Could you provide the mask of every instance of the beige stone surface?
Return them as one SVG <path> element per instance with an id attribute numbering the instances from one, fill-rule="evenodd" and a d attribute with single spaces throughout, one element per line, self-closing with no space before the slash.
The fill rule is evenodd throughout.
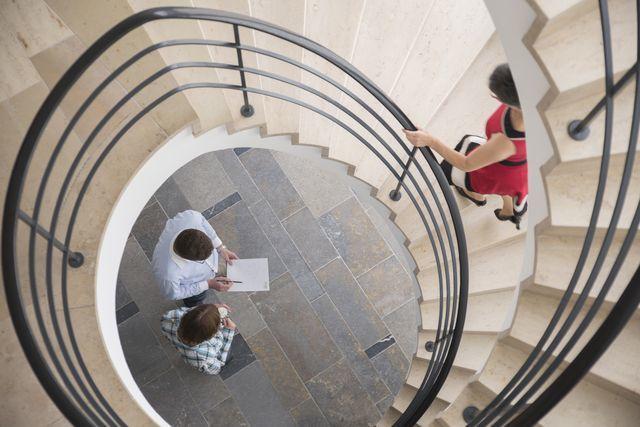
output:
<path id="1" fill-rule="evenodd" d="M 39 79 L 37 73 L 29 61 L 23 46 L 11 30 L 6 18 L 0 13 L 0 61 L 3 65 L 0 69 L 0 101 L 3 101 L 11 97 L 37 83 Z"/>
<path id="2" fill-rule="evenodd" d="M 463 334 L 459 349 L 454 362 L 454 366 L 476 371 L 482 368 L 492 349 L 496 341 L 496 335 L 494 334 L 467 332 Z M 419 337 L 417 357 L 430 361 L 434 354 L 425 350 L 425 345 L 427 341 L 433 341 L 435 337 L 435 331 L 421 331 Z"/>

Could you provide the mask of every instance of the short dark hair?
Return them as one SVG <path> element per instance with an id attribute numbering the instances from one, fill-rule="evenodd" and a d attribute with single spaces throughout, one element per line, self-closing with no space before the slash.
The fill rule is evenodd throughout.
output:
<path id="1" fill-rule="evenodd" d="M 489 89 L 495 94 L 499 100 L 505 104 L 520 108 L 520 102 L 516 87 L 508 64 L 504 63 L 499 65 L 494 69 L 489 78 Z"/>
<path id="2" fill-rule="evenodd" d="M 174 242 L 173 249 L 178 255 L 186 259 L 194 261 L 201 261 L 207 259 L 211 254 L 213 250 L 213 244 L 210 238 L 202 231 L 195 229 L 185 229 L 176 238 Z"/>
<path id="3" fill-rule="evenodd" d="M 178 336 L 186 345 L 194 346 L 213 337 L 220 327 L 221 317 L 218 308 L 213 304 L 201 304 L 191 309 L 182 316 L 178 329 Z"/>

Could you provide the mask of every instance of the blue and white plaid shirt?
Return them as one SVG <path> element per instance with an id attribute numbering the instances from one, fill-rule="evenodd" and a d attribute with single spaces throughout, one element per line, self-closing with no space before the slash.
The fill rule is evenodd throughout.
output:
<path id="1" fill-rule="evenodd" d="M 195 367 L 201 372 L 213 375 L 218 374 L 223 366 L 225 365 L 235 332 L 235 331 L 225 327 L 221 327 L 213 337 L 197 345 L 192 347 L 182 343 L 178 337 L 178 328 L 182 317 L 186 314 L 189 309 L 185 307 L 182 307 L 177 309 L 169 311 L 162 316 L 161 324 L 162 332 L 176 348 L 181 354 L 184 360 L 189 364 Z"/>

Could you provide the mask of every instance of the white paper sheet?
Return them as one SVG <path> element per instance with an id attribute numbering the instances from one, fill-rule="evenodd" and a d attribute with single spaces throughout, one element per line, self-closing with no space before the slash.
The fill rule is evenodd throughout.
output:
<path id="1" fill-rule="evenodd" d="M 259 259 L 244 259 L 234 260 L 232 265 L 227 265 L 227 276 L 230 280 L 243 282 L 241 283 L 234 283 L 228 292 L 244 292 L 265 291 L 269 290 L 268 258 L 261 258 Z"/>

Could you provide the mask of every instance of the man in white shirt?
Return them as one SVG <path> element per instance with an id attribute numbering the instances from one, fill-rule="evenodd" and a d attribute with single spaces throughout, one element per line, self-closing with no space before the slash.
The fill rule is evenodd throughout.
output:
<path id="1" fill-rule="evenodd" d="M 161 287 L 162 291 L 167 298 L 174 300 L 182 299 L 186 307 L 194 307 L 204 301 L 208 288 L 223 292 L 227 291 L 233 284 L 226 277 L 216 276 L 218 264 L 218 253 L 229 264 L 238 258 L 235 253 L 227 249 L 203 215 L 196 211 L 188 210 L 178 214 L 167 222 L 165 227 L 154 250 L 152 261 L 153 273 Z"/>

